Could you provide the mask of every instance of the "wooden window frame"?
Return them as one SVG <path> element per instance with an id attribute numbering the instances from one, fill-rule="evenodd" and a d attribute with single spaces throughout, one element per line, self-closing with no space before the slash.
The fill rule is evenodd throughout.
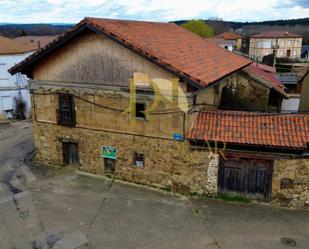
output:
<path id="1" fill-rule="evenodd" d="M 58 97 L 59 107 L 57 111 L 58 122 L 57 122 L 59 125 L 73 127 L 76 125 L 76 115 L 75 110 L 74 95 L 70 94 L 59 94 Z M 63 102 L 64 102 L 63 98 L 67 98 L 69 99 L 69 103 L 68 107 L 64 107 L 69 109 L 65 110 L 64 109 Z M 70 117 L 65 117 L 65 114 L 68 114 L 68 112 Z"/>
<path id="2" fill-rule="evenodd" d="M 140 153 L 134 152 L 133 155 L 133 166 L 137 168 L 141 168 L 141 169 L 145 168 L 145 155 Z M 138 165 L 137 162 L 142 162 L 142 165 Z"/>

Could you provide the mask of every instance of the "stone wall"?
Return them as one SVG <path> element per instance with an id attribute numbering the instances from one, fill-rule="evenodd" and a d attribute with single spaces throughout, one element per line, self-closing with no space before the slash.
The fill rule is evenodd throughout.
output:
<path id="1" fill-rule="evenodd" d="M 246 110 L 257 110 L 264 111 L 268 110 L 269 96 L 270 91 L 269 88 L 259 83 L 252 79 L 247 75 L 243 73 L 238 73 L 228 78 L 225 84 L 221 91 L 221 98 L 220 107 L 227 109 Z"/>
<path id="2" fill-rule="evenodd" d="M 309 159 L 287 159 L 285 160 L 275 160 L 274 166 L 273 177 L 272 194 L 273 202 L 279 204 L 283 206 L 294 207 L 298 208 L 303 207 L 309 208 Z"/>
<path id="3" fill-rule="evenodd" d="M 187 193 L 208 193 L 206 188 L 207 180 L 207 172 L 209 161 L 208 152 L 204 151 L 191 151 L 187 142 L 169 140 L 152 138 L 141 136 L 129 135 L 111 132 L 98 131 L 87 129 L 64 127 L 53 124 L 38 122 L 34 121 L 35 144 L 37 149 L 36 160 L 45 164 L 54 165 L 63 165 L 62 152 L 62 141 L 73 141 L 78 143 L 80 163 L 79 169 L 88 172 L 100 175 L 104 175 L 104 162 L 101 156 L 102 145 L 112 146 L 117 148 L 116 172 L 116 177 L 128 181 L 172 190 L 176 192 Z M 144 168 L 138 168 L 133 165 L 133 152 L 144 154 L 145 158 Z"/>

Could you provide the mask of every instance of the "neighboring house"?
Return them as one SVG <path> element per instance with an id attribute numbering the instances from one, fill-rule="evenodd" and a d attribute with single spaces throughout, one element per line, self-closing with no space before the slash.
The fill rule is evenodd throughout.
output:
<path id="1" fill-rule="evenodd" d="M 300 67 L 294 69 L 293 72 L 285 73 L 280 73 L 274 74 L 277 80 L 281 82 L 284 86 L 289 98 L 287 99 L 283 99 L 282 103 L 281 112 L 284 113 L 294 112 L 295 113 L 299 111 L 301 96 L 301 91 L 303 96 L 303 99 L 307 97 L 306 92 L 302 92 L 302 86 L 306 80 L 306 78 L 305 77 L 308 71 L 308 67 Z"/>
<path id="2" fill-rule="evenodd" d="M 301 94 L 300 99 L 299 110 L 300 112 L 304 112 L 309 113 L 309 67 L 308 67 L 302 71 L 303 73 L 300 79 L 301 85 Z"/>
<path id="3" fill-rule="evenodd" d="M 302 47 L 301 54 L 301 58 L 302 60 L 307 62 L 308 60 L 309 62 L 309 45 L 303 45 Z"/>
<path id="4" fill-rule="evenodd" d="M 39 37 L 33 36 L 21 37 L 13 39 L 7 38 L 0 35 L 0 115 L 6 117 L 11 117 L 14 106 L 14 98 L 21 96 L 26 104 L 26 115 L 29 115 L 30 109 L 30 97 L 29 93 L 27 89 L 27 84 L 28 78 L 21 74 L 17 74 L 14 76 L 10 75 L 7 70 L 16 64 L 23 60 L 37 50 L 42 46 L 46 45 L 53 38 L 49 37 Z"/>
<path id="5" fill-rule="evenodd" d="M 309 133 L 308 116 L 262 112 L 280 108 L 280 100 L 286 97 L 283 86 L 246 58 L 234 54 L 172 23 L 162 23 L 86 18 L 45 47 L 10 69 L 10 74 L 23 73 L 32 79 L 30 84 L 32 104 L 34 138 L 37 151 L 36 160 L 48 165 L 75 165 L 78 170 L 119 178 L 124 180 L 171 190 L 176 192 L 215 195 L 219 193 L 233 193 L 266 201 L 283 201 L 284 205 L 304 206 L 308 199 L 308 189 L 300 180 L 308 176 L 309 162 L 304 157 L 308 151 Z M 226 99 L 230 92 L 238 104 L 230 108 Z M 209 151 L 209 146 L 220 146 L 218 150 Z M 228 109 L 236 108 L 241 111 L 217 110 L 221 108 Z M 204 132 L 212 132 L 212 136 L 204 136 Z M 224 141 L 227 146 L 224 150 Z"/>
<path id="6" fill-rule="evenodd" d="M 288 93 L 294 94 L 298 94 L 300 93 L 298 89 L 299 77 L 297 73 L 295 72 L 290 72 L 288 73 L 275 73 L 274 75 L 277 79 L 278 80 L 285 86 L 287 94 Z"/>
<path id="7" fill-rule="evenodd" d="M 233 50 L 240 51 L 242 46 L 242 36 L 234 32 L 228 31 L 230 32 L 225 32 L 220 34 L 215 37 L 218 38 L 222 38 L 228 42 L 228 44 L 234 44 L 233 46 Z"/>
<path id="8" fill-rule="evenodd" d="M 235 51 L 236 46 L 236 42 L 232 40 L 233 41 L 229 40 L 225 40 L 224 38 L 205 38 L 205 40 L 212 43 L 217 45 L 230 51 Z"/>
<path id="9" fill-rule="evenodd" d="M 301 53 L 302 43 L 303 38 L 299 35 L 288 32 L 282 31 L 269 31 L 267 32 L 258 34 L 250 37 L 249 56 L 255 60 L 262 61 L 263 57 L 272 54 L 276 53 L 276 58 L 288 58 L 296 60 L 300 60 Z"/>

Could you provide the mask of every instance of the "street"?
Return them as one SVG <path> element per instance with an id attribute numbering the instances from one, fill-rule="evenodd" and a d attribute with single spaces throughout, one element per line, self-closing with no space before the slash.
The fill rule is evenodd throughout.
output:
<path id="1" fill-rule="evenodd" d="M 281 249 L 293 246 L 299 249 L 309 249 L 309 211 L 281 209 L 275 208 L 269 205 L 228 202 L 214 199 L 191 197 L 183 197 L 133 184 L 96 177 L 91 177 L 76 171 L 76 168 L 68 167 L 59 169 L 44 166 L 25 160 L 34 150 L 31 122 L 23 121 L 0 126 L 0 135 L 0 249 L 43 249 L 47 248 L 60 249 L 68 248 L 123 249 L 147 248 L 156 249 L 219 249 Z M 290 238 L 294 241 L 283 243 Z"/>

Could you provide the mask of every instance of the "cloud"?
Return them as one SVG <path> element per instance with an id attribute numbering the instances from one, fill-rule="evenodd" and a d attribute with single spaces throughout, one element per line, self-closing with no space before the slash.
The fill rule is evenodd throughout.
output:
<path id="1" fill-rule="evenodd" d="M 305 17 L 309 16 L 309 0 L 261 0 L 257 1 L 237 0 L 192 0 L 188 1 L 170 0 L 14 0 L 0 0 L 0 22 L 35 23 L 76 23 L 86 16 L 91 16 L 108 18 L 131 19 L 144 20 L 167 21 L 186 19 L 206 19 L 210 17 L 217 17 L 232 21 L 255 21 L 296 18 Z"/>

